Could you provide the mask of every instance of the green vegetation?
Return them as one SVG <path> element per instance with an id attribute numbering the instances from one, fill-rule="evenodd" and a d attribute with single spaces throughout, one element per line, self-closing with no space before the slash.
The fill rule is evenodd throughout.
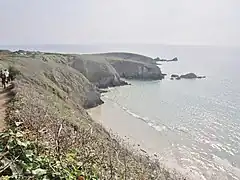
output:
<path id="1" fill-rule="evenodd" d="M 84 108 L 87 103 L 95 103 L 100 101 L 100 95 L 97 91 L 95 86 L 81 73 L 67 64 L 68 60 L 71 60 L 72 56 L 56 54 L 36 54 L 33 56 L 10 53 L 3 56 L 0 62 L 0 67 L 7 67 L 12 66 L 10 71 L 16 76 L 14 92 L 14 96 L 8 104 L 6 120 L 9 130 L 0 134 L 0 179 L 67 179 L 76 179 L 80 174 L 87 180 L 93 179 L 146 180 L 178 180 L 183 179 L 177 174 L 164 168 L 157 159 L 152 159 L 148 156 L 139 154 L 139 152 L 124 142 L 116 135 L 106 131 L 102 126 L 93 121 Z M 96 67 L 97 71 L 102 68 Z M 92 63 L 89 68 L 93 67 Z"/>
<path id="2" fill-rule="evenodd" d="M 10 65 L 8 68 L 10 75 L 12 75 L 12 76 L 14 80 L 17 76 L 21 74 L 21 73 L 18 69 L 17 70 L 15 66 Z"/>
<path id="3" fill-rule="evenodd" d="M 40 144 L 37 140 L 27 140 L 25 132 L 20 131 L 16 129 L 13 130 L 9 129 L 9 130 L 0 134 L 0 177 L 5 180 L 10 179 L 14 180 L 14 179 L 18 180 L 23 179 L 23 180 L 30 179 L 45 179 L 43 180 L 52 179 L 59 179 L 74 180 L 78 177 L 82 175 L 88 180 L 93 180 L 98 178 L 94 171 L 90 171 L 85 173 L 82 170 L 82 164 L 77 159 L 77 155 L 79 152 L 79 150 L 73 150 L 66 154 L 51 154 L 45 146 Z"/>

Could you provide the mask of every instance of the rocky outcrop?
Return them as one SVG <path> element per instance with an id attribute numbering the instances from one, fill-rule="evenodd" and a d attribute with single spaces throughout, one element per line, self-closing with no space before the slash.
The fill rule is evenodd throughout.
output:
<path id="1" fill-rule="evenodd" d="M 164 78 L 164 76 L 161 72 L 160 68 L 157 66 L 156 61 L 149 57 L 141 55 L 129 53 L 124 53 L 118 52 L 120 53 L 109 53 L 95 54 L 89 55 L 87 56 L 93 58 L 99 62 L 108 62 L 116 71 L 119 75 L 119 77 L 121 77 L 127 79 L 149 80 L 160 80 Z"/>
<path id="2" fill-rule="evenodd" d="M 116 61 L 111 61 L 111 65 L 114 67 L 121 77 L 128 79 L 132 79 L 149 80 L 160 80 L 164 78 L 164 76 L 161 71 L 159 67 L 153 64 L 149 64 L 131 61 L 124 61 L 118 60 Z"/>
<path id="3" fill-rule="evenodd" d="M 91 82 L 95 84 L 97 87 L 102 88 L 112 87 L 117 86 L 125 85 L 129 84 L 119 78 L 120 77 L 116 70 L 112 67 L 112 65 L 103 58 L 99 56 L 89 55 L 75 55 L 71 57 L 70 62 L 70 66 L 79 71 Z"/>
<path id="4" fill-rule="evenodd" d="M 178 58 L 176 57 L 172 59 L 161 59 L 158 57 L 153 60 L 157 61 L 166 62 L 178 61 Z"/>
<path id="5" fill-rule="evenodd" d="M 157 65 L 155 60 L 149 57 L 141 55 L 129 53 L 104 53 L 102 54 L 98 54 L 111 64 L 116 70 L 120 76 L 121 77 L 128 79 L 149 80 L 160 80 L 164 78 L 164 73 L 163 75 L 160 69 Z"/>
<path id="6" fill-rule="evenodd" d="M 198 79 L 205 78 L 207 77 L 205 76 L 197 76 L 196 74 L 192 73 L 188 73 L 184 75 L 182 75 L 180 76 L 176 74 L 172 74 L 171 76 L 171 80 L 173 80 L 175 77 L 176 80 L 185 79 L 195 79 L 200 78 Z"/>
<path id="7" fill-rule="evenodd" d="M 179 76 L 181 77 L 179 78 L 190 79 L 194 79 L 198 77 L 196 74 L 192 73 L 188 73 L 184 75 Z"/>

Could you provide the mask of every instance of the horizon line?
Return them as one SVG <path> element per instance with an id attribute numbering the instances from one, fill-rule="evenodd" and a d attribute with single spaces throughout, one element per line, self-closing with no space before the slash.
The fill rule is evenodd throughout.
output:
<path id="1" fill-rule="evenodd" d="M 60 46 L 69 45 L 89 46 L 100 45 L 151 45 L 168 46 L 175 46 L 188 47 L 192 46 L 193 47 L 225 47 L 240 48 L 240 45 L 216 45 L 210 44 L 212 45 L 195 44 L 174 44 L 152 43 L 79 43 L 81 44 L 73 43 L 58 43 L 60 44 L 54 43 L 41 43 L 43 44 L 38 43 L 36 44 L 0 44 L 0 47 L 5 46 L 52 46 L 56 45 Z"/>

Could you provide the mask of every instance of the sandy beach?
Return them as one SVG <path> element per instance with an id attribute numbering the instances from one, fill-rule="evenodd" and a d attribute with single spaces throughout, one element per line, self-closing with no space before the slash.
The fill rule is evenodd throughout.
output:
<path id="1" fill-rule="evenodd" d="M 144 155 L 148 156 L 153 159 L 158 159 L 162 165 L 170 171 L 174 171 L 178 173 L 182 174 L 186 177 L 197 180 L 203 180 L 205 179 L 202 175 L 197 172 L 194 172 L 187 168 L 183 168 L 179 166 L 177 159 L 172 159 L 172 152 L 169 148 L 169 151 L 162 148 L 168 144 L 169 146 L 168 138 L 162 139 L 164 138 L 158 139 L 159 135 L 162 132 L 157 131 L 142 120 L 137 118 L 132 118 L 134 117 L 127 112 L 129 111 L 124 111 L 117 103 L 112 101 L 107 98 L 107 92 L 102 98 L 105 103 L 97 107 L 88 110 L 89 115 L 97 122 L 103 125 L 106 129 L 108 131 L 119 137 L 127 144 L 129 148 L 132 148 L 138 152 Z"/>

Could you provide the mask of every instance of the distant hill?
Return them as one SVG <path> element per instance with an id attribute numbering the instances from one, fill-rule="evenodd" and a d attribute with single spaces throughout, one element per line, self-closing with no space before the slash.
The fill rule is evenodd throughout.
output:
<path id="1" fill-rule="evenodd" d="M 159 67 L 157 65 L 155 60 L 149 57 L 137 54 L 130 53 L 112 52 L 114 53 L 110 53 L 92 54 L 88 55 L 90 58 L 92 55 L 92 59 L 94 59 L 100 61 L 104 61 L 104 60 L 108 62 L 113 66 L 120 76 L 121 77 L 128 79 L 150 80 L 160 80 L 164 78 L 164 76 L 161 71 Z"/>
<path id="2" fill-rule="evenodd" d="M 95 54 L 97 55 L 101 55 L 108 58 L 118 58 L 128 60 L 137 61 L 145 63 L 156 64 L 156 61 L 150 57 L 142 55 L 132 53 L 120 52 L 108 52 L 110 53 L 105 53 Z"/>

